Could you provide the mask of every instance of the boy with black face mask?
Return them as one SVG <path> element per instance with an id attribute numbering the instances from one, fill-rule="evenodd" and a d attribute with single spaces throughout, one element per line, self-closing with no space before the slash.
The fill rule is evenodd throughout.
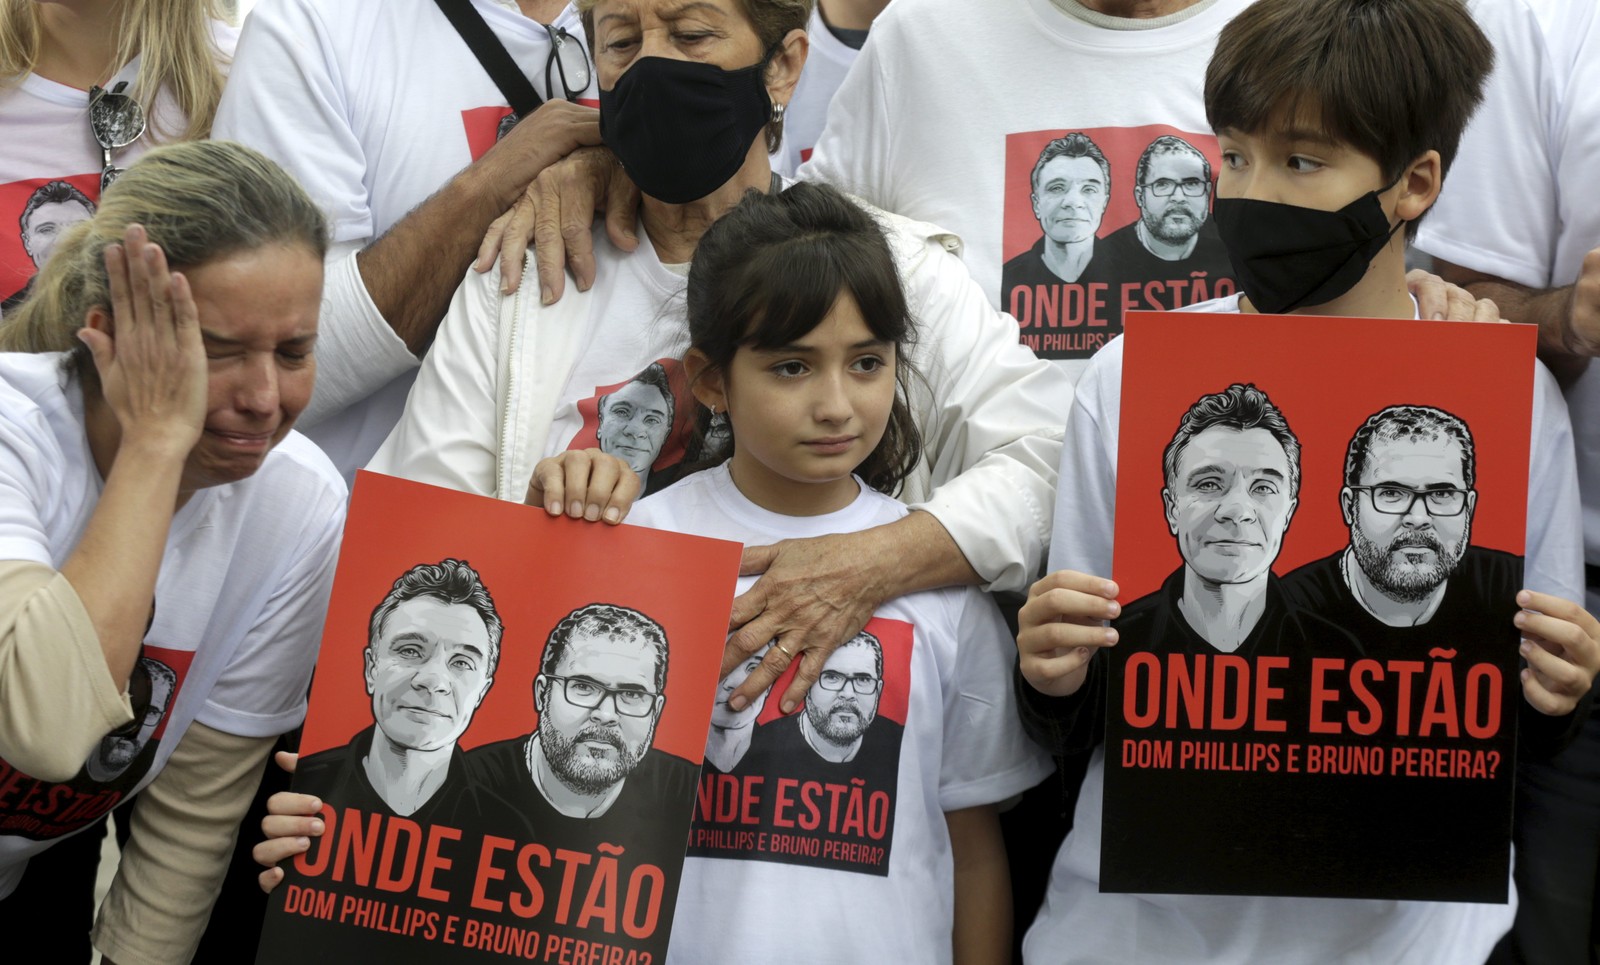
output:
<path id="1" fill-rule="evenodd" d="M 1214 215 L 1243 292 L 1190 308 L 1195 311 L 1280 313 L 1412 319 L 1418 311 L 1404 283 L 1404 240 L 1433 202 L 1493 60 L 1493 51 L 1460 0 L 1258 0 L 1223 29 L 1207 73 L 1206 106 L 1222 152 Z M 1095 748 L 1072 830 L 1057 859 L 1046 901 L 1023 946 L 1026 962 L 1480 962 L 1511 924 L 1514 906 L 1461 903 L 1099 893 L 1104 749 Z M 1111 571 L 1123 343 L 1118 337 L 1095 356 L 1080 383 L 1066 430 L 1049 575 L 1033 586 L 1019 620 L 1019 705 L 1034 737 L 1058 752 L 1083 752 L 1102 742 L 1107 656 L 1095 654 L 1118 639 L 1103 623 L 1121 613 Z M 1575 724 L 1600 664 L 1600 623 L 1570 600 L 1582 600 L 1578 508 L 1570 429 L 1555 381 L 1540 367 L 1536 376 L 1528 497 L 1527 581 L 1542 592 L 1519 596 L 1521 634 L 1535 642 L 1520 683 L 1526 701 L 1546 726 L 1529 729 L 1555 741 Z"/>

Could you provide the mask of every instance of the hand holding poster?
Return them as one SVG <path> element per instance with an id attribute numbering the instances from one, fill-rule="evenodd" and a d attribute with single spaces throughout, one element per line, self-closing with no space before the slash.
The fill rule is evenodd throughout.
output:
<path id="1" fill-rule="evenodd" d="M 1519 690 L 1515 594 L 1521 589 L 1535 332 L 1523 326 L 1256 316 L 1140 315 L 1127 321 L 1118 460 L 1115 578 L 1129 602 L 1116 625 L 1122 640 L 1110 655 L 1102 881 L 1108 891 L 1503 901 L 1508 876 L 1511 788 Z"/>
<path id="2" fill-rule="evenodd" d="M 630 527 L 615 528 L 548 517 L 538 510 L 371 474 L 360 475 L 349 515 L 293 790 L 320 796 L 325 832 L 292 863 L 272 899 L 258 961 L 265 963 L 343 962 L 370 955 L 397 961 L 581 961 L 654 965 L 665 955 L 739 559 L 739 545 Z"/>

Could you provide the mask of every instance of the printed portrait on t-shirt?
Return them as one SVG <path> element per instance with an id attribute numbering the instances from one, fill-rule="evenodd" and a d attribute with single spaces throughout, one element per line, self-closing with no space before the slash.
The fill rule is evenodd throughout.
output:
<path id="1" fill-rule="evenodd" d="M 1122 330 L 1123 313 L 1133 310 L 1168 310 L 1234 293 L 1233 271 L 1210 217 L 1216 165 L 1220 162 L 1215 136 L 1180 131 L 1162 124 L 1141 127 L 1034 131 L 1008 135 L 1000 308 L 1018 319 L 1024 343 L 1045 359 L 1086 359 Z"/>
<path id="2" fill-rule="evenodd" d="M 639 477 L 644 494 L 654 493 L 676 479 L 684 460 L 694 406 L 679 360 L 664 359 L 651 363 L 624 382 L 597 387 L 593 395 L 576 403 L 583 425 L 569 444 L 568 449 L 597 448 L 624 461 Z"/>
<path id="3" fill-rule="evenodd" d="M 38 780 L 0 760 L 0 787 L 9 793 L 0 794 L 0 834 L 14 834 L 37 841 L 60 837 L 96 821 L 132 793 L 150 773 L 194 654 L 190 651 L 170 650 L 146 644 L 129 680 L 128 691 L 134 718 L 126 725 L 107 734 L 89 754 L 81 771 L 67 782 L 55 783 Z"/>
<path id="4" fill-rule="evenodd" d="M 874 618 L 865 629 L 832 653 L 801 707 L 785 717 L 773 701 L 753 703 L 738 713 L 723 706 L 714 712 L 689 848 L 689 855 L 786 863 L 886 876 L 892 848 L 901 748 L 907 711 L 913 626 L 902 621 Z M 735 668 L 718 693 L 721 704 L 765 654 L 763 649 Z M 792 671 L 779 678 L 774 688 L 785 688 Z"/>
<path id="5" fill-rule="evenodd" d="M 0 247 L 0 314 L 10 311 L 22 302 L 30 289 L 32 278 L 52 253 L 64 233 L 74 225 L 93 217 L 97 206 L 85 189 L 73 183 L 76 178 L 20 181 L 0 187 L 0 225 L 9 220 L 4 213 L 13 211 L 18 231 Z M 98 174 L 92 178 L 98 184 Z"/>

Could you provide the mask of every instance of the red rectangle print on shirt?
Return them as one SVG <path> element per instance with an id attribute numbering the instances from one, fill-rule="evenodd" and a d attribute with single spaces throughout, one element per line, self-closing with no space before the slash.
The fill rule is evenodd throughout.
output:
<path id="1" fill-rule="evenodd" d="M 914 627 L 902 621 L 874 618 L 858 635 L 832 654 L 801 708 L 785 717 L 769 694 L 784 692 L 795 669 L 789 668 L 768 692 L 741 712 L 730 711 L 725 701 L 766 653 L 760 650 L 724 679 L 712 717 L 689 844 L 690 856 L 769 861 L 887 876 L 892 847 L 900 752 L 907 712 Z"/>
<path id="2" fill-rule="evenodd" d="M 14 309 L 26 295 L 33 277 L 68 229 L 94 216 L 99 188 L 99 171 L 56 178 L 34 178 L 0 185 L 0 317 Z"/>
<path id="3" fill-rule="evenodd" d="M 1214 135 L 1185 132 L 1161 124 L 1140 127 L 1047 130 L 1011 134 L 1007 138 L 1000 308 L 1018 319 L 1023 341 L 1043 359 L 1086 359 L 1121 331 L 1124 313 L 1137 310 L 1170 310 L 1235 292 L 1232 268 L 1210 216 L 1219 153 Z"/>

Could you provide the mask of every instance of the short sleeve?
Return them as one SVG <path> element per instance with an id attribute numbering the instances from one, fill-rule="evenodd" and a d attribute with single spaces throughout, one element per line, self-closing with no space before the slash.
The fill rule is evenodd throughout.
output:
<path id="1" fill-rule="evenodd" d="M 955 662 L 953 669 L 944 680 L 944 738 L 939 790 L 941 810 L 952 811 L 1001 801 L 1039 783 L 1052 771 L 1049 757 L 1023 733 L 1010 681 L 1015 649 L 1009 630 L 993 601 L 977 588 L 943 591 L 956 610 L 953 621 Z"/>
<path id="2" fill-rule="evenodd" d="M 297 519 L 305 520 L 302 536 L 258 615 L 250 625 L 233 656 L 213 686 L 196 720 L 221 732 L 242 737 L 267 737 L 284 733 L 299 725 L 304 718 L 308 689 L 321 638 L 344 519 L 343 486 L 326 485 L 316 505 L 305 508 Z M 240 546 L 237 551 L 248 552 L 250 547 Z"/>
<path id="3" fill-rule="evenodd" d="M 1439 198 L 1420 224 L 1415 244 L 1429 254 L 1471 270 L 1539 289 L 1551 284 L 1556 241 L 1560 232 L 1553 153 L 1553 134 L 1560 110 L 1558 85 L 1543 34 L 1532 11 L 1520 0 L 1502 2 L 1473 4 L 1473 14 L 1496 48 L 1495 65 L 1486 85 L 1484 99 L 1462 137 L 1458 154 L 1446 177 Z"/>
<path id="4" fill-rule="evenodd" d="M 361 142 L 349 122 L 351 111 L 345 100 L 338 59 L 323 21 L 305 0 L 263 0 L 245 21 L 213 126 L 213 139 L 238 141 L 271 157 L 295 177 L 329 218 L 333 242 L 369 239 L 375 231 L 365 181 L 367 164 Z"/>

